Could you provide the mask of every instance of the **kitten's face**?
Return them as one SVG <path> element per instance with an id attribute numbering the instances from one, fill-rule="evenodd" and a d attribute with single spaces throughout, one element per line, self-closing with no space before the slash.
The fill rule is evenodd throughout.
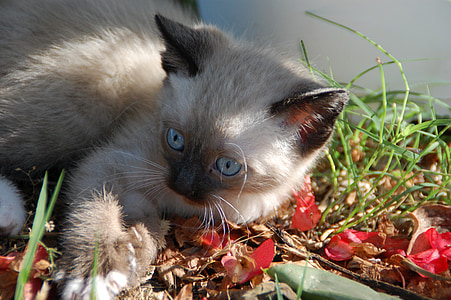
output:
<path id="1" fill-rule="evenodd" d="M 167 165 L 167 185 L 184 204 L 202 211 L 207 206 L 218 215 L 242 223 L 273 213 L 288 196 L 292 189 L 300 186 L 307 171 L 332 132 L 334 122 L 346 100 L 347 94 L 342 90 L 322 89 L 321 85 L 308 78 L 304 70 L 294 69 L 283 64 L 272 55 L 251 47 L 239 45 L 217 32 L 206 29 L 193 30 L 164 19 L 157 19 L 167 50 L 163 55 L 163 66 L 168 74 L 162 94 L 161 119 L 161 142 Z"/>

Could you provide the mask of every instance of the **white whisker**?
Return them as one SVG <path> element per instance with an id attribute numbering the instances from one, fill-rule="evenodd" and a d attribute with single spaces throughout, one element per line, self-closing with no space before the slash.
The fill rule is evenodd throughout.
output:
<path id="1" fill-rule="evenodd" d="M 147 189 L 143 196 L 145 196 L 149 198 L 156 198 L 163 197 L 168 191 L 165 185 L 158 185 L 154 188 L 156 189 Z"/>
<path id="2" fill-rule="evenodd" d="M 227 218 L 222 208 L 219 204 L 215 202 L 213 203 L 217 210 L 221 218 L 221 224 L 223 233 L 221 243 L 223 243 L 226 235 L 230 236 L 230 227 L 227 221 Z M 214 227 L 212 227 L 212 232 L 214 229 Z"/>
<path id="3" fill-rule="evenodd" d="M 208 201 L 208 207 L 206 204 L 204 207 L 204 212 L 202 220 L 202 224 L 204 224 L 205 228 L 210 228 L 210 226 L 212 221 L 211 216 L 211 205 Z"/>
<path id="4" fill-rule="evenodd" d="M 119 153 L 125 155 L 127 155 L 133 158 L 143 162 L 154 167 L 159 169 L 163 171 L 165 171 L 165 168 L 162 166 L 154 162 L 142 157 L 132 153 L 126 151 L 120 150 L 114 150 L 113 152 Z"/>
<path id="5" fill-rule="evenodd" d="M 239 211 L 238 209 L 237 209 L 229 202 L 222 197 L 217 195 L 213 195 L 214 198 L 218 200 L 222 203 L 224 203 L 228 206 L 241 218 L 243 223 L 246 223 L 246 221 L 245 219 Z"/>
<path id="6" fill-rule="evenodd" d="M 242 185 L 237 197 L 237 202 L 239 202 L 240 198 L 245 186 L 246 182 L 247 182 L 248 168 L 247 162 L 245 154 L 243 150 L 238 144 L 232 143 L 226 143 L 227 145 L 231 145 L 236 147 L 241 155 L 243 160 L 244 172 L 244 177 Z"/>

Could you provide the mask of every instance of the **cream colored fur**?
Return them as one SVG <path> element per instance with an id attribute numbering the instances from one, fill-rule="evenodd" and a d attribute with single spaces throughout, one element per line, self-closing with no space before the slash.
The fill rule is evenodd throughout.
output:
<path id="1" fill-rule="evenodd" d="M 328 88 L 310 78 L 309 73 L 296 62 L 242 41 L 237 41 L 212 26 L 200 25 L 184 26 L 163 16 L 185 24 L 193 24 L 193 14 L 170 1 L 120 0 L 19 0 L 0 2 L 0 166 L 3 174 L 15 180 L 18 168 L 39 173 L 49 168 L 70 168 L 70 179 L 64 182 L 67 211 L 62 240 L 63 255 L 60 260 L 58 277 L 64 299 L 88 298 L 91 293 L 91 271 L 95 248 L 98 243 L 99 273 L 96 279 L 98 298 L 111 298 L 126 287 L 135 285 L 164 243 L 166 224 L 161 218 L 173 214 L 189 217 L 194 214 L 202 218 L 206 227 L 228 220 L 243 224 L 273 214 L 290 195 L 293 188 L 300 188 L 304 177 L 328 141 L 336 119 L 348 97 L 345 90 Z M 20 201 L 8 199 L 7 203 L 14 202 L 20 211 L 14 223 L 20 223 L 24 215 Z M 235 164 L 239 166 L 238 172 L 229 174 L 223 169 Z M 184 145 L 180 149 L 170 146 L 182 137 Z M 18 233 L 16 227 L 5 234 Z M 220 166 L 221 159 L 228 162 Z"/>
<path id="2" fill-rule="evenodd" d="M 8 180 L 0 175 L 0 235 L 17 235 L 21 230 L 23 226 L 26 219 L 26 213 L 22 202 L 21 195 L 16 187 Z"/>

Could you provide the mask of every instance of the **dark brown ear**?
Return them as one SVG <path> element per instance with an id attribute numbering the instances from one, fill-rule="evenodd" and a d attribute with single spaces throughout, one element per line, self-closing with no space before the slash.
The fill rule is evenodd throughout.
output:
<path id="1" fill-rule="evenodd" d="M 276 103 L 271 106 L 271 113 L 276 116 L 282 118 L 283 126 L 294 129 L 298 134 L 301 149 L 303 153 L 315 150 L 321 147 L 327 142 L 333 131 L 335 122 L 349 98 L 349 94 L 347 90 L 334 88 L 321 88 L 306 92 L 295 92 L 290 96 L 281 101 Z"/>
<path id="2" fill-rule="evenodd" d="M 189 76 L 195 76 L 200 70 L 203 62 L 211 53 L 216 36 L 211 30 L 205 29 L 195 29 L 169 19 L 158 14 L 154 16 L 156 24 L 164 41 L 166 49 L 162 54 L 162 65 L 167 74 L 181 72 Z"/>

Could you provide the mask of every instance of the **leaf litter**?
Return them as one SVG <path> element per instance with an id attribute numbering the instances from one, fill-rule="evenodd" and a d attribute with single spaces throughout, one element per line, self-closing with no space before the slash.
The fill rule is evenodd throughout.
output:
<path id="1" fill-rule="evenodd" d="M 341 232 L 337 224 L 330 223 L 330 219 L 336 217 L 331 214 L 321 224 L 320 219 L 328 191 L 320 188 L 321 184 L 313 180 L 311 187 L 307 178 L 306 185 L 271 218 L 246 225 L 238 225 L 227 221 L 222 228 L 202 228 L 202 222 L 196 217 L 186 219 L 176 216 L 170 219 L 172 227 L 166 239 L 167 246 L 159 255 L 157 260 L 140 286 L 124 291 L 118 299 L 254 299 L 265 296 L 277 296 L 277 287 L 273 279 L 261 269 L 284 263 L 305 264 L 362 282 L 376 290 L 395 295 L 405 299 L 447 299 L 451 296 L 450 269 L 450 207 L 445 205 L 423 205 L 411 214 L 402 217 L 394 208 L 391 215 L 381 214 L 374 223 L 368 222 L 364 225 L 375 224 L 374 228 L 362 227 Z M 14 293 L 15 281 L 23 252 L 18 251 L 0 257 L 1 299 L 11 299 Z M 41 257 L 35 264 L 24 299 L 34 299 L 42 287 L 47 287 L 50 277 L 50 263 L 48 257 Z M 285 299 L 296 299 L 295 295 L 284 282 L 278 285 Z M 346 198 L 346 205 L 354 206 L 357 198 L 351 191 Z M 371 190 L 364 182 L 358 186 L 365 192 Z M 387 190 L 394 183 L 386 179 Z M 315 194 L 319 195 L 320 203 L 315 202 Z M 46 250 L 41 246 L 38 252 L 42 254 Z"/>
<path id="2" fill-rule="evenodd" d="M 376 290 L 405 299 L 449 299 L 451 292 L 449 254 L 451 247 L 449 239 L 449 221 L 450 207 L 443 205 L 429 205 L 421 207 L 411 214 L 405 217 L 405 222 L 392 222 L 387 215 L 382 215 L 379 219 L 377 227 L 374 231 L 347 230 L 326 238 L 318 235 L 318 228 L 302 231 L 292 224 L 296 214 L 302 211 L 289 204 L 274 219 L 261 223 L 254 223 L 242 226 L 228 222 L 224 228 L 201 230 L 201 221 L 195 217 L 188 219 L 176 217 L 172 220 L 173 227 L 167 238 L 167 247 L 159 256 L 152 279 L 145 283 L 154 287 L 147 297 L 157 299 L 256 299 L 260 296 L 275 295 L 277 291 L 272 278 L 263 272 L 254 272 L 260 269 L 286 263 L 305 265 L 306 261 L 312 267 L 344 276 L 365 284 Z M 428 227 L 429 240 L 414 238 L 422 235 L 417 229 Z M 299 204 L 299 195 L 311 197 L 313 192 L 307 190 L 294 196 L 292 202 Z M 438 252 L 441 268 L 430 268 L 431 264 L 427 260 L 434 262 Z M 266 262 L 262 263 L 258 254 L 264 248 L 265 258 L 271 262 L 268 266 Z M 415 253 L 422 253 L 425 262 L 422 266 L 415 258 Z M 411 252 L 417 243 L 421 244 L 422 252 Z M 123 299 L 131 299 L 130 292 L 123 294 Z M 297 299 L 291 296 L 284 295 L 285 299 Z M 407 222 L 410 229 L 403 228 Z M 330 255 L 335 250 L 338 256 Z M 311 211 L 306 214 L 311 217 Z"/>

